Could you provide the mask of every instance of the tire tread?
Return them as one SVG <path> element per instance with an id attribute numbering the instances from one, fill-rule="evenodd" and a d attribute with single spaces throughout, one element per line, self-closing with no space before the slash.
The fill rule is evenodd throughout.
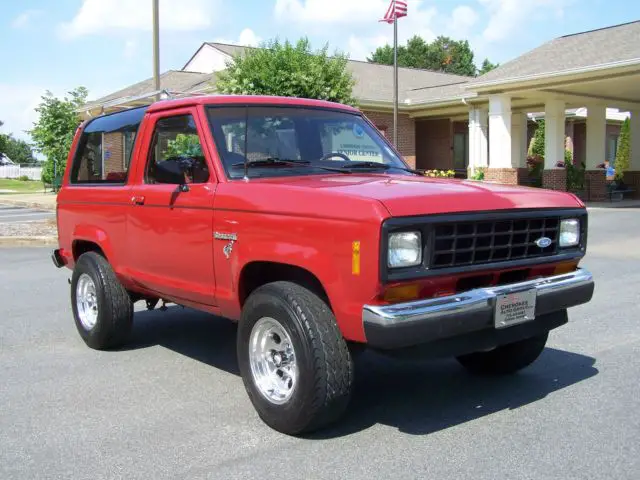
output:
<path id="1" fill-rule="evenodd" d="M 82 336 L 85 341 L 91 348 L 102 350 L 112 349 L 122 346 L 128 338 L 132 328 L 133 304 L 126 289 L 122 285 L 105 257 L 95 252 L 86 252 L 79 258 L 74 273 L 74 279 L 82 273 L 88 273 L 92 270 L 99 278 L 99 284 L 95 287 L 104 289 L 98 297 L 102 300 L 100 320 L 104 322 L 100 327 L 100 335 L 94 335 L 88 334 Z M 75 282 L 72 282 L 72 287 L 75 287 Z"/>

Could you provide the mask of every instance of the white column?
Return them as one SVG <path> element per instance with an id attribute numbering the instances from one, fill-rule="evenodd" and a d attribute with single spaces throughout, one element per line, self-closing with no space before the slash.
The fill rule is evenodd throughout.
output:
<path id="1" fill-rule="evenodd" d="M 565 103 L 558 100 L 550 100 L 545 103 L 545 169 L 552 169 L 557 168 L 557 163 L 564 160 L 565 142 Z"/>
<path id="2" fill-rule="evenodd" d="M 631 111 L 630 124 L 630 133 L 631 155 L 631 159 L 629 169 L 629 171 L 640 171 L 640 110 Z"/>
<path id="3" fill-rule="evenodd" d="M 511 130 L 511 98 L 505 95 L 494 95 L 489 97 L 489 166 L 492 168 L 513 168 L 512 161 Z"/>
<path id="4" fill-rule="evenodd" d="M 512 113 L 511 130 L 511 149 L 512 163 L 514 168 L 526 168 L 527 144 L 527 122 L 528 118 L 526 113 Z"/>
<path id="5" fill-rule="evenodd" d="M 488 165 L 487 159 L 488 155 L 487 130 L 488 114 L 487 109 L 482 108 L 470 109 L 469 116 L 469 164 L 472 174 L 478 168 L 482 168 Z"/>
<path id="6" fill-rule="evenodd" d="M 606 107 L 598 105 L 587 106 L 586 137 L 586 170 L 596 170 L 597 165 L 604 163 L 606 156 Z"/>

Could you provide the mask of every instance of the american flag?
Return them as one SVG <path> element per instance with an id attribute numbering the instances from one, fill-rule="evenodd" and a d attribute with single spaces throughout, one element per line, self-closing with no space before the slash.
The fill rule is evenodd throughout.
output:
<path id="1" fill-rule="evenodd" d="M 387 22 L 388 24 L 394 23 L 394 19 L 403 17 L 407 15 L 407 1 L 403 0 L 391 0 L 389 7 L 384 17 L 381 21 Z"/>

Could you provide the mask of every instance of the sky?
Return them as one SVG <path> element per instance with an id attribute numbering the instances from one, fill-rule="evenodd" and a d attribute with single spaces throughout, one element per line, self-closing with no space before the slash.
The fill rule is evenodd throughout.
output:
<path id="1" fill-rule="evenodd" d="M 90 99 L 95 99 L 152 76 L 152 0 L 24 0 L 11 2 L 5 0 L 0 3 L 0 53 L 3 65 L 0 81 L 0 120 L 5 121 L 1 131 L 29 141 L 27 131 L 37 118 L 36 108 L 42 94 L 48 90 L 59 97 L 78 86 L 88 87 Z M 377 47 L 393 41 L 393 27 L 378 21 L 384 15 L 390 0 L 160 0 L 160 70 L 181 69 L 204 41 L 215 41 L 246 45 L 259 45 L 261 41 L 276 38 L 293 40 L 307 35 L 315 49 L 328 44 L 330 50 L 349 54 L 350 58 L 363 60 Z M 399 41 L 404 42 L 415 34 L 432 41 L 439 34 L 470 41 L 478 66 L 484 58 L 503 63 L 556 37 L 640 19 L 640 2 L 636 0 L 408 0 L 409 15 L 399 20 Z"/>

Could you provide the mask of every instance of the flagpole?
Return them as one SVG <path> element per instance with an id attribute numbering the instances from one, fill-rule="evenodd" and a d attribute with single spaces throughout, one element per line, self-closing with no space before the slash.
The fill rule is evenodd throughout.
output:
<path id="1" fill-rule="evenodd" d="M 396 9 L 395 0 L 393 0 L 393 7 L 394 31 L 394 99 L 393 122 L 393 142 L 396 149 L 398 145 L 398 130 L 397 126 L 398 122 L 398 75 L 397 52 L 398 33 L 397 30 L 397 16 Z"/>

